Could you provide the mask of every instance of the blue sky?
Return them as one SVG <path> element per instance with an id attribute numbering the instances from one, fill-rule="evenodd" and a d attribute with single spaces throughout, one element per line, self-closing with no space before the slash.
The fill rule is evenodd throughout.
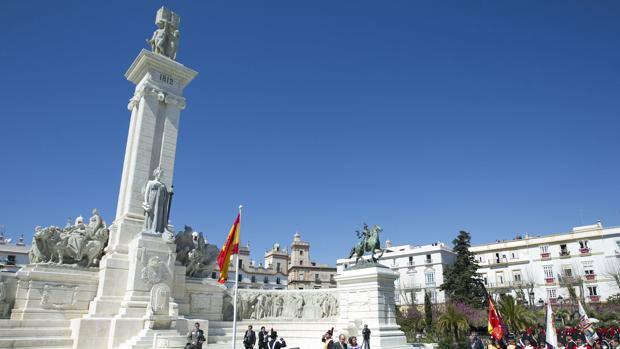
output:
<path id="1" fill-rule="evenodd" d="M 182 113 L 174 182 L 176 195 L 171 220 L 179 230 L 186 223 L 207 234 L 210 241 L 221 245 L 241 202 L 245 205 L 241 240 L 249 242 L 257 259 L 275 241 L 288 246 L 296 230 L 312 244 L 312 259 L 333 264 L 355 241 L 354 231 L 364 222 L 383 225 L 383 237 L 398 243 L 425 244 L 436 240 L 451 241 L 460 229 L 471 231 L 474 244 L 511 238 L 517 233 L 548 234 L 601 220 L 606 225 L 620 225 L 619 107 L 620 101 L 620 2 L 609 1 L 186 1 L 164 3 L 181 15 L 181 43 L 177 60 L 200 73 L 186 90 L 188 107 Z M 0 222 L 13 237 L 23 232 L 29 237 L 36 225 L 64 225 L 67 217 L 86 216 L 97 206 L 109 224 L 114 218 L 129 118 L 126 106 L 134 87 L 122 76 L 154 29 L 154 15 L 162 1 L 102 2 L 2 1 L 0 5 L 5 24 L 0 61 L 3 73 L 0 88 L 0 168 Z"/>

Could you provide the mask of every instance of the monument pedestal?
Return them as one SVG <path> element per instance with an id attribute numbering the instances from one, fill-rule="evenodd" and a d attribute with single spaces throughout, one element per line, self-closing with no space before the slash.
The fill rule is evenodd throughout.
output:
<path id="1" fill-rule="evenodd" d="M 89 303 L 94 297 L 97 289 L 98 279 L 98 274 L 95 268 L 83 268 L 72 265 L 30 264 L 19 270 L 16 275 L 18 282 L 13 310 L 11 316 L 11 320 L 25 320 L 32 319 L 39 320 L 43 319 L 66 320 L 80 317 L 87 313 Z"/>
<path id="2" fill-rule="evenodd" d="M 395 312 L 395 289 L 394 282 L 398 278 L 398 274 L 386 267 L 378 265 L 367 265 L 359 268 L 347 269 L 336 277 L 339 294 L 339 322 L 340 332 L 349 336 L 356 335 L 360 344 L 363 338 L 362 333 L 363 327 L 366 323 L 371 331 L 370 342 L 370 349 L 388 349 L 408 347 L 405 336 L 396 323 Z"/>

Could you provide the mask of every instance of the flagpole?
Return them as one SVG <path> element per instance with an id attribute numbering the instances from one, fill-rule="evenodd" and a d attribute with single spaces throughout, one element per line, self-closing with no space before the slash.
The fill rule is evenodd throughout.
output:
<path id="1" fill-rule="evenodd" d="M 240 270 L 239 261 L 239 253 L 236 253 L 235 264 L 235 270 L 236 268 L 235 277 L 234 295 L 233 304 L 233 332 L 232 349 L 236 349 L 236 334 L 237 326 L 236 328 L 237 312 L 237 299 L 239 275 L 239 268 Z M 241 216 L 243 205 L 239 205 L 239 221 L 238 232 L 240 236 Z M 240 240 L 239 243 L 240 245 Z"/>

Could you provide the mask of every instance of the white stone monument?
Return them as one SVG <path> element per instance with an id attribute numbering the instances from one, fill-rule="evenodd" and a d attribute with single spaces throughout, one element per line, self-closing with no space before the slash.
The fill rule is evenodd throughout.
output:
<path id="1" fill-rule="evenodd" d="M 156 180 L 164 185 L 169 195 L 172 187 L 180 113 L 185 107 L 184 89 L 198 73 L 171 59 L 176 57 L 176 46 L 172 57 L 167 57 L 164 49 L 158 49 L 158 53 L 142 50 L 124 76 L 136 85 L 135 92 L 128 105 L 131 116 L 115 220 L 110 229 L 109 245 L 100 266 L 97 295 L 91 304 L 87 317 L 73 321 L 74 348 L 116 348 L 144 330 L 164 330 L 174 328 L 178 308 L 169 295 L 173 286 L 176 258 L 174 241 L 170 239 L 170 229 L 145 229 L 145 214 L 148 198 L 147 185 Z M 178 46 L 178 30 L 179 16 L 163 8 L 158 12 L 157 23 L 159 28 L 154 37 L 158 36 L 158 47 L 166 47 L 166 40 Z M 173 24 L 177 41 L 165 37 Z M 156 301 L 151 298 L 154 287 L 158 289 Z M 164 209 L 162 219 L 168 221 L 167 213 Z M 163 314 L 162 309 L 166 309 L 169 313 Z M 166 18 L 173 19 L 169 24 Z"/>

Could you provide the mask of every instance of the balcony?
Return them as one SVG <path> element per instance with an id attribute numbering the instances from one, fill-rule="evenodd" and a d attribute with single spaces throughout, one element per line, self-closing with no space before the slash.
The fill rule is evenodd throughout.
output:
<path id="1" fill-rule="evenodd" d="M 549 285 L 550 284 L 554 284 L 555 282 L 555 278 L 551 277 L 552 278 L 545 278 L 545 283 Z"/>
<path id="2" fill-rule="evenodd" d="M 425 261 L 426 264 L 431 264 L 432 262 L 432 258 L 427 258 Z"/>
<path id="3" fill-rule="evenodd" d="M 600 296 L 598 295 L 591 295 L 589 296 L 590 302 L 600 302 Z"/>
<path id="4" fill-rule="evenodd" d="M 589 248 L 580 248 L 579 250 L 581 255 L 586 255 L 590 254 L 591 249 Z"/>
<path id="5" fill-rule="evenodd" d="M 594 274 L 587 274 L 585 275 L 584 276 L 585 280 L 588 281 L 596 281 L 596 275 Z"/>
<path id="6" fill-rule="evenodd" d="M 548 298 L 548 300 L 549 304 L 554 305 L 558 303 L 558 299 L 556 298 Z"/>
<path id="7" fill-rule="evenodd" d="M 551 255 L 549 252 L 542 252 L 541 255 L 541 259 L 549 259 Z"/>
<path id="8" fill-rule="evenodd" d="M 513 282 L 508 281 L 504 281 L 504 282 L 491 283 L 487 283 L 485 284 L 486 288 L 491 289 L 512 288 L 524 286 L 522 281 L 511 281 Z"/>
<path id="9" fill-rule="evenodd" d="M 569 258 L 570 256 L 570 251 L 566 250 L 561 250 L 559 254 L 560 258 Z"/>

